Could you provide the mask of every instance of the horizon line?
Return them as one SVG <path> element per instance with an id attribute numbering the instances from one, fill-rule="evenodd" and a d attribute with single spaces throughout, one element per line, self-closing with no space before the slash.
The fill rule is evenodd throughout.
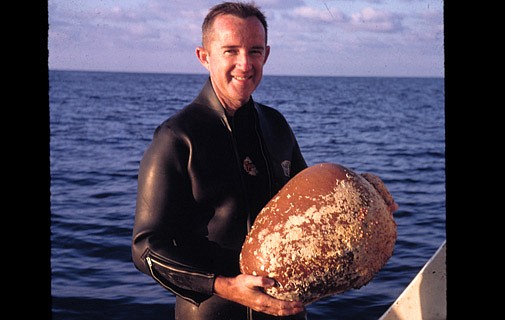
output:
<path id="1" fill-rule="evenodd" d="M 266 77 L 270 76 L 279 77 L 325 77 L 358 78 L 425 78 L 427 79 L 432 78 L 441 79 L 445 79 L 445 75 L 443 76 L 418 76 L 396 75 L 330 75 L 320 75 L 298 74 L 274 74 L 264 73 L 263 76 Z M 178 72 L 156 71 L 124 71 L 116 70 L 82 69 L 48 68 L 48 72 L 52 71 L 73 72 L 110 73 L 117 73 L 140 74 L 157 74 L 161 75 L 165 74 L 167 75 L 171 74 L 180 75 L 208 75 L 208 73 L 186 72 Z"/>

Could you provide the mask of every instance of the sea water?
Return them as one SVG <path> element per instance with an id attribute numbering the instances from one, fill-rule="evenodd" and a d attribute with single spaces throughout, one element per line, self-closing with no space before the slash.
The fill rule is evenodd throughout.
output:
<path id="1" fill-rule="evenodd" d="M 50 139 L 51 281 L 52 318 L 56 320 L 134 320 L 174 320 L 174 295 L 134 268 L 131 258 L 131 239 L 134 216 L 139 162 L 152 137 L 155 127 L 194 99 L 208 77 L 202 74 L 158 74 L 61 71 L 51 70 L 49 74 Z M 338 163 L 358 172 L 371 172 L 380 176 L 401 208 L 393 214 L 398 227 L 398 236 L 393 255 L 371 282 L 364 287 L 322 299 L 308 306 L 308 320 L 377 319 L 389 307 L 446 238 L 444 78 L 333 77 L 279 76 L 266 75 L 253 96 L 255 100 L 275 108 L 282 112 L 292 127 L 308 165 L 324 162 Z"/>

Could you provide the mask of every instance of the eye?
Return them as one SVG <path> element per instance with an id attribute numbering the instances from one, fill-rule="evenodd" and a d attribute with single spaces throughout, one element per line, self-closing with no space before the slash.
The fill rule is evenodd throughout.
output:
<path id="1" fill-rule="evenodd" d="M 227 55 L 235 55 L 237 54 L 237 50 L 235 49 L 228 49 L 224 51 L 224 54 Z"/>
<path id="2" fill-rule="evenodd" d="M 251 50 L 250 53 L 251 55 L 258 56 L 262 56 L 263 54 L 263 50 L 255 49 L 253 50 Z"/>

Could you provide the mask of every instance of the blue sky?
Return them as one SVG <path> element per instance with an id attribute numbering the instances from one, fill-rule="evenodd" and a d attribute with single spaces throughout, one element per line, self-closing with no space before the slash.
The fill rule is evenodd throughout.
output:
<path id="1" fill-rule="evenodd" d="M 264 70 L 265 75 L 381 76 L 432 77 L 444 77 L 444 39 L 443 0 L 255 0 L 265 13 L 269 24 L 269 42 L 271 53 Z M 173 73 L 207 73 L 197 60 L 193 50 L 201 43 L 201 23 L 209 8 L 222 1 L 196 0 L 49 0 L 49 31 L 48 44 L 50 69 Z"/>

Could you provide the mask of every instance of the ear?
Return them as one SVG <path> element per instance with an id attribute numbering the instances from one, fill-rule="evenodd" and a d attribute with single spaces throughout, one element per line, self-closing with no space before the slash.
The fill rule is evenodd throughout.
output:
<path id="1" fill-rule="evenodd" d="M 195 53 L 200 63 L 207 69 L 209 69 L 209 63 L 208 59 L 209 55 L 208 51 L 204 48 L 199 46 L 199 47 L 196 48 Z"/>
<path id="2" fill-rule="evenodd" d="M 265 49 L 266 49 L 265 52 L 265 56 L 263 64 L 266 64 L 266 62 L 269 56 L 270 52 L 270 46 L 267 45 Z"/>

